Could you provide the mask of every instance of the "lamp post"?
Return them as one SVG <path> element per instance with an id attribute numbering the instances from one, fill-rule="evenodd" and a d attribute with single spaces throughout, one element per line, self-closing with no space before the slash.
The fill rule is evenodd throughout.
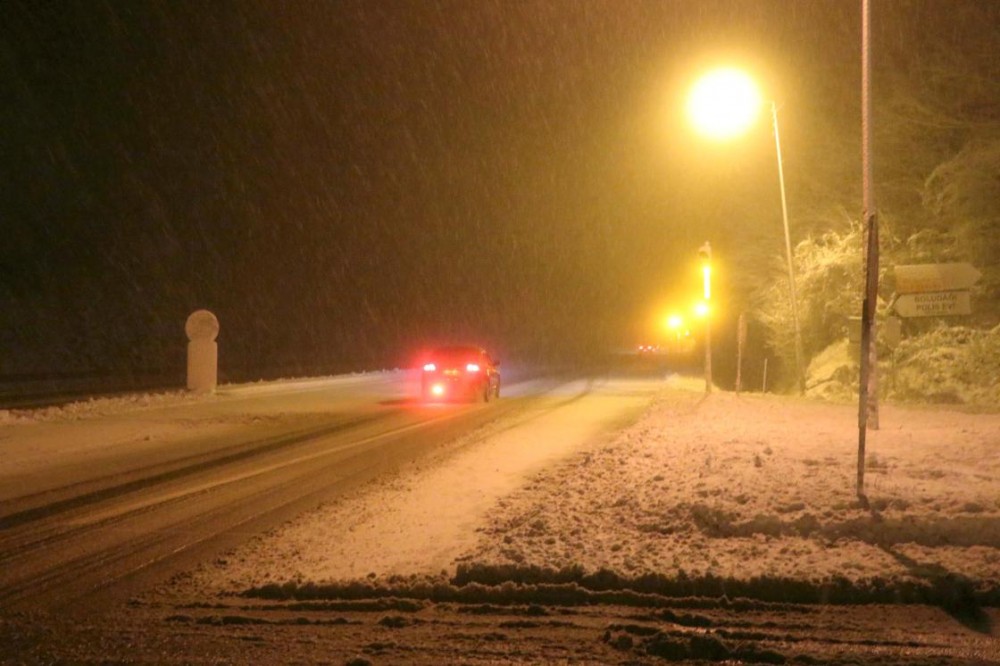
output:
<path id="1" fill-rule="evenodd" d="M 711 393 L 712 387 L 712 366 L 711 343 L 711 309 L 710 305 L 711 295 L 711 246 L 707 240 L 699 250 L 699 255 L 702 261 L 703 293 L 705 308 L 703 315 L 705 320 L 705 359 L 704 363 L 705 383 L 705 394 Z"/>
<path id="2" fill-rule="evenodd" d="M 760 96 L 752 80 L 742 72 L 732 69 L 720 69 L 709 73 L 699 80 L 692 92 L 688 108 L 691 118 L 702 133 L 717 139 L 727 139 L 743 132 L 754 122 L 761 105 Z M 793 320 L 796 368 L 796 384 L 800 393 L 804 392 L 803 354 L 789 230 L 787 208 L 776 104 L 772 100 L 771 109 L 777 159 L 790 298 Z"/>
<path id="3" fill-rule="evenodd" d="M 780 143 L 776 103 L 772 99 L 771 106 L 777 161 L 781 199 L 782 213 L 791 307 L 793 320 L 796 366 L 796 384 L 800 394 L 804 393 L 803 351 L 801 333 L 798 312 L 796 288 L 793 269 L 793 265 L 788 218 L 782 155 Z"/>

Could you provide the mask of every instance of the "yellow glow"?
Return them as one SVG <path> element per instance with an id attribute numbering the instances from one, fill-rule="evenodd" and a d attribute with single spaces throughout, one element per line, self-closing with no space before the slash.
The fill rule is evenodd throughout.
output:
<path id="1" fill-rule="evenodd" d="M 755 121 L 760 110 L 762 101 L 757 87 L 751 78 L 739 70 L 731 68 L 723 68 L 712 71 L 700 79 L 693 89 L 688 102 L 688 113 L 691 120 L 698 130 L 708 136 L 717 139 L 727 139 L 742 133 Z"/>
<path id="2" fill-rule="evenodd" d="M 680 315 L 676 314 L 672 314 L 667 317 L 666 322 L 667 328 L 672 330 L 676 330 L 680 328 L 683 324 L 683 319 Z"/>
<path id="3" fill-rule="evenodd" d="M 711 299 L 711 266 L 707 264 L 704 265 L 702 270 L 703 274 L 703 295 L 706 301 Z"/>
<path id="4" fill-rule="evenodd" d="M 699 317 L 705 317 L 709 315 L 710 310 L 709 306 L 707 302 L 699 302 L 695 304 L 694 309 L 695 314 Z"/>

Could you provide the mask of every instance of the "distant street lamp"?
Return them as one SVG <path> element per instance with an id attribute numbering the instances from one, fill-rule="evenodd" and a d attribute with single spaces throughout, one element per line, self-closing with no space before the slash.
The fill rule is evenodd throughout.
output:
<path id="1" fill-rule="evenodd" d="M 667 346 L 669 351 L 673 353 L 679 353 L 681 349 L 682 336 L 687 335 L 684 318 L 679 314 L 673 313 L 666 317 L 664 324 L 669 333 Z"/>
<path id="2" fill-rule="evenodd" d="M 756 120 L 763 102 L 751 78 L 739 70 L 725 68 L 712 71 L 699 80 L 692 91 L 688 106 L 689 115 L 695 126 L 704 134 L 715 139 L 727 139 L 742 133 Z M 796 383 L 800 393 L 804 392 L 803 352 L 792 258 L 781 148 L 779 135 L 776 103 L 770 102 L 776 151 L 781 201 L 790 297 L 795 339 Z"/>

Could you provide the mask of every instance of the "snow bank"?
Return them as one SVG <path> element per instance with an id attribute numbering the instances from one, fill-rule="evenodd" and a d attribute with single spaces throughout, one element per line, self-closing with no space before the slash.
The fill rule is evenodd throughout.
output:
<path id="1" fill-rule="evenodd" d="M 198 394 L 179 390 L 155 393 L 137 393 L 113 397 L 90 398 L 61 405 L 34 409 L 22 409 L 0 410 L 0 425 L 23 424 L 90 419 L 128 413 L 146 409 L 175 406 L 210 401 L 218 398 L 213 394 Z"/>
<path id="2" fill-rule="evenodd" d="M 111 397 L 89 398 L 61 405 L 34 409 L 0 409 L 0 425 L 22 424 L 80 420 L 119 415 L 149 409 L 166 408 L 191 404 L 209 403 L 235 397 L 297 391 L 314 387 L 320 388 L 335 384 L 370 379 L 374 376 L 383 376 L 390 380 L 404 372 L 399 370 L 382 370 L 373 372 L 353 373 L 333 376 L 302 378 L 288 378 L 277 380 L 264 380 L 249 383 L 221 385 L 213 393 L 193 392 L 181 390 L 135 393 Z"/>

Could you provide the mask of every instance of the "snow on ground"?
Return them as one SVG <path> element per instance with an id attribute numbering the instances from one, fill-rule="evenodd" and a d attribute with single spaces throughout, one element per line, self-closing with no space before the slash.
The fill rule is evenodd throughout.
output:
<path id="1" fill-rule="evenodd" d="M 840 576 L 856 581 L 878 577 L 911 578 L 930 571 L 954 573 L 998 585 L 1000 570 L 1000 417 L 946 412 L 882 408 L 882 430 L 868 434 L 866 488 L 872 510 L 861 508 L 856 497 L 857 427 L 854 407 L 810 403 L 780 398 L 717 393 L 708 397 L 668 392 L 659 398 L 644 420 L 604 447 L 549 470 L 491 514 L 489 534 L 471 556 L 478 561 L 552 566 L 576 563 L 588 570 L 606 568 L 632 578 L 649 572 L 744 579 L 763 576 L 815 581 Z"/>
<path id="2" fill-rule="evenodd" d="M 215 392 L 192 392 L 184 390 L 125 394 L 120 396 L 94 397 L 49 407 L 33 409 L 0 409 L 0 426 L 6 425 L 76 421 L 122 415 L 146 410 L 216 402 L 228 399 L 264 394 L 274 394 L 359 381 L 376 376 L 390 377 L 404 375 L 403 371 L 396 370 L 367 373 L 358 373 L 325 377 L 273 380 L 242 384 L 220 385 Z"/>
<path id="3" fill-rule="evenodd" d="M 563 386 L 555 397 L 513 417 L 488 426 L 485 432 L 473 432 L 420 462 L 419 467 L 365 487 L 361 493 L 299 519 L 232 558 L 225 572 L 229 584 L 241 588 L 282 580 L 344 580 L 380 576 L 420 575 L 431 576 L 452 574 L 454 561 L 475 545 L 482 523 L 493 504 L 521 488 L 527 479 L 581 447 L 595 446 L 612 435 L 623 420 L 633 419 L 642 411 L 651 393 L 649 382 L 642 382 L 634 395 L 579 382 Z"/>
<path id="4" fill-rule="evenodd" d="M 861 506 L 855 492 L 858 441 L 856 407 L 759 394 L 702 393 L 699 384 L 675 380 L 654 393 L 604 391 L 547 414 L 539 424 L 506 424 L 491 436 L 409 469 L 249 542 L 186 581 L 203 590 L 233 593 L 271 583 L 394 581 L 408 576 L 455 580 L 456 571 L 477 569 L 609 572 L 629 580 L 652 574 L 678 581 L 708 576 L 734 582 L 764 578 L 815 584 L 837 578 L 859 584 L 873 581 L 924 582 L 958 577 L 996 597 L 1000 579 L 1000 415 L 882 405 L 880 430 L 868 433 L 866 487 L 869 508 Z M 609 424 L 636 406 L 647 405 L 642 417 L 615 434 L 607 434 Z"/>
<path id="5" fill-rule="evenodd" d="M 141 409 L 161 407 L 169 407 L 215 399 L 215 393 L 196 394 L 178 390 L 158 393 L 136 393 L 119 397 L 93 398 L 71 402 L 67 404 L 34 409 L 0 409 L 0 425 L 29 424 L 88 419 L 104 416 L 116 415 Z"/>
<path id="6" fill-rule="evenodd" d="M 608 571 L 629 579 L 651 574 L 677 579 L 713 576 L 731 581 L 763 577 L 815 583 L 832 579 L 918 581 L 950 575 L 968 578 L 980 589 L 1000 590 L 1000 415 L 882 404 L 880 430 L 868 432 L 866 487 L 869 507 L 862 507 L 855 494 L 857 450 L 856 406 L 758 394 L 702 393 L 700 383 L 674 379 L 668 383 L 608 383 L 582 397 L 495 424 L 490 432 L 474 434 L 419 464 L 252 541 L 222 561 L 200 571 L 195 579 L 209 588 L 233 592 L 273 582 L 380 580 L 403 576 L 454 577 L 458 569 Z M 271 393 L 295 401 L 295 391 L 361 379 L 351 376 L 221 387 L 215 396 L 175 392 L 90 400 L 57 408 L 0 412 L 0 439 L 20 445 L 2 449 L 3 474 L 33 469 L 55 455 L 94 454 L 94 448 L 142 450 L 187 433 L 192 425 L 176 415 L 195 408 L 201 416 L 226 416 L 236 401 Z M 162 416 L 138 418 L 162 407 Z M 386 373 L 386 381 L 400 380 L 400 373 Z"/>

